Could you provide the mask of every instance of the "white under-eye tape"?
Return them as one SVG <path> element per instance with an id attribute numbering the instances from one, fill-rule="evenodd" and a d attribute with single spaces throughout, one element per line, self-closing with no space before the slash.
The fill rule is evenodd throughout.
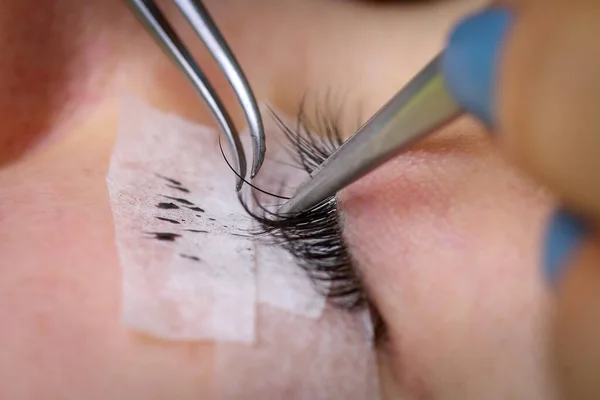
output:
<path id="1" fill-rule="evenodd" d="M 127 327 L 158 337 L 179 340 L 212 339 L 246 342 L 254 341 L 256 301 L 260 301 L 291 312 L 315 318 L 321 314 L 325 300 L 316 294 L 310 282 L 285 251 L 261 239 L 257 240 L 249 235 L 254 223 L 240 205 L 234 189 L 235 176 L 223 160 L 216 131 L 187 122 L 176 116 L 163 113 L 128 95 L 121 100 L 118 135 L 107 178 L 114 219 L 116 240 L 123 271 L 122 321 Z M 266 162 L 264 171 L 273 171 L 272 182 L 281 182 L 281 168 L 269 168 L 275 157 Z M 278 130 L 270 120 L 266 117 L 267 132 Z M 286 178 L 289 185 L 296 170 L 290 169 Z M 263 183 L 272 179 L 263 172 Z"/>
<path id="2" fill-rule="evenodd" d="M 188 123 L 175 116 L 165 115 L 132 98 L 122 100 L 118 136 L 108 175 L 108 182 L 116 232 L 116 239 L 123 270 L 123 323 L 132 328 L 149 334 L 171 339 L 217 339 L 251 342 L 254 338 L 255 304 L 255 267 L 253 241 L 246 236 L 252 221 L 245 216 L 234 191 L 234 175 L 226 168 L 216 145 L 216 134 L 211 130 Z"/>
<path id="3" fill-rule="evenodd" d="M 217 349 L 217 374 L 219 394 L 217 398 L 221 400 L 246 399 L 252 400 L 265 399 L 322 400 L 336 399 L 355 400 L 377 400 L 379 396 L 378 373 L 374 350 L 368 329 L 364 325 L 364 312 L 352 313 L 327 306 L 319 318 L 313 319 L 284 312 L 268 305 L 259 305 L 257 316 L 259 323 L 257 327 L 257 339 L 254 345 L 219 343 Z"/>
<path id="4" fill-rule="evenodd" d="M 375 400 L 379 398 L 378 377 L 372 343 L 371 328 L 366 312 L 351 313 L 327 305 L 289 253 L 264 238 L 248 237 L 254 223 L 241 207 L 234 189 L 235 176 L 223 161 L 218 145 L 217 132 L 160 112 L 130 96 L 122 99 L 118 136 L 107 179 L 114 218 L 116 239 L 123 272 L 122 322 L 129 328 L 162 338 L 174 340 L 217 340 L 216 369 L 218 399 L 324 399 Z M 264 114 L 268 145 L 267 159 L 256 184 L 269 191 L 289 193 L 303 178 L 275 138 L 279 130 L 268 114 Z"/>

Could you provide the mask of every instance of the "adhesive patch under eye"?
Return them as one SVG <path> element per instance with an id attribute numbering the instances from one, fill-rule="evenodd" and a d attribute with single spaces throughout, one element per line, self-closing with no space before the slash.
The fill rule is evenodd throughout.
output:
<path id="1" fill-rule="evenodd" d="M 258 308 L 258 321 L 256 345 L 218 343 L 216 367 L 220 400 L 249 399 L 280 399 L 313 400 L 345 399 L 350 400 L 379 400 L 379 383 L 377 365 L 369 328 L 364 325 L 366 311 L 352 313 L 327 305 L 319 318 L 314 319 L 288 313 L 262 303 Z"/>
<path id="2" fill-rule="evenodd" d="M 224 161 L 218 143 L 218 131 L 187 122 L 176 116 L 163 113 L 129 96 L 121 101 L 118 135 L 107 179 L 115 226 L 116 241 L 122 268 L 122 322 L 130 328 L 150 335 L 173 340 L 211 340 L 253 342 L 255 338 L 256 302 L 263 302 L 292 313 L 314 318 L 321 314 L 325 300 L 316 293 L 307 279 L 286 252 L 250 235 L 254 223 L 241 206 L 235 191 L 235 176 Z M 281 181 L 281 169 L 273 168 L 277 175 L 273 182 Z M 290 184 L 294 172 L 286 178 Z"/>

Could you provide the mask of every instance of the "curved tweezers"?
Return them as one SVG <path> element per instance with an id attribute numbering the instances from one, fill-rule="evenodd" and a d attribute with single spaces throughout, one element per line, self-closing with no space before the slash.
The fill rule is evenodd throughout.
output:
<path id="1" fill-rule="evenodd" d="M 231 118 L 215 90 L 190 53 L 153 0 L 126 0 L 129 6 L 144 24 L 147 30 L 153 34 L 163 49 L 174 61 L 186 75 L 212 112 L 227 137 L 230 146 L 235 156 L 234 165 L 238 173 L 237 190 L 241 189 L 247 170 L 245 153 L 235 126 Z M 257 103 L 248 82 L 225 40 L 221 34 L 204 6 L 198 0 L 174 0 L 177 6 L 206 46 L 225 75 L 234 90 L 248 121 L 253 143 L 253 162 L 251 178 L 257 174 L 263 162 L 266 149 L 263 125 Z"/>

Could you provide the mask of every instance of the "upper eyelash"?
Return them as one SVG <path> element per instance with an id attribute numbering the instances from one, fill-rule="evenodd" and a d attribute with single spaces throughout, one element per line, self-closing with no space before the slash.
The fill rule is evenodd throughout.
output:
<path id="1" fill-rule="evenodd" d="M 253 193 L 255 202 L 258 206 L 258 211 L 253 211 L 241 197 L 242 204 L 250 216 L 258 222 L 260 228 L 254 233 L 258 235 L 268 234 L 271 240 L 288 251 L 295 259 L 298 265 L 305 271 L 319 293 L 327 298 L 329 302 L 343 309 L 355 310 L 364 308 L 368 303 L 358 271 L 355 266 L 343 238 L 342 230 L 337 211 L 337 201 L 334 195 L 313 207 L 295 215 L 279 215 L 269 210 L 261 204 L 255 191 Z M 298 166 L 310 174 L 343 143 L 336 115 L 315 113 L 314 123 L 307 116 L 302 105 L 299 110 L 295 129 L 290 128 L 271 110 L 274 119 L 283 132 L 289 146 L 288 151 Z"/>

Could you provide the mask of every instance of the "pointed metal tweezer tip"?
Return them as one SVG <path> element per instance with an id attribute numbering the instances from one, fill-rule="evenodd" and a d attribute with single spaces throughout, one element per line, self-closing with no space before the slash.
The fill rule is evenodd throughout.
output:
<path id="1" fill-rule="evenodd" d="M 266 151 L 264 128 L 258 105 L 249 83 L 233 53 L 204 5 L 199 0 L 175 0 L 176 4 L 207 48 L 217 63 L 232 87 L 239 101 L 247 120 L 253 144 L 253 160 L 251 174 L 251 178 L 255 177 L 263 163 Z"/>
<path id="2" fill-rule="evenodd" d="M 411 145 L 417 140 L 431 133 L 460 114 L 462 110 L 448 92 L 439 68 L 441 57 L 441 52 L 350 138 L 322 164 L 309 180 L 299 187 L 293 197 L 277 211 L 281 214 L 295 214 L 314 206 L 333 195 L 387 161 Z"/>

